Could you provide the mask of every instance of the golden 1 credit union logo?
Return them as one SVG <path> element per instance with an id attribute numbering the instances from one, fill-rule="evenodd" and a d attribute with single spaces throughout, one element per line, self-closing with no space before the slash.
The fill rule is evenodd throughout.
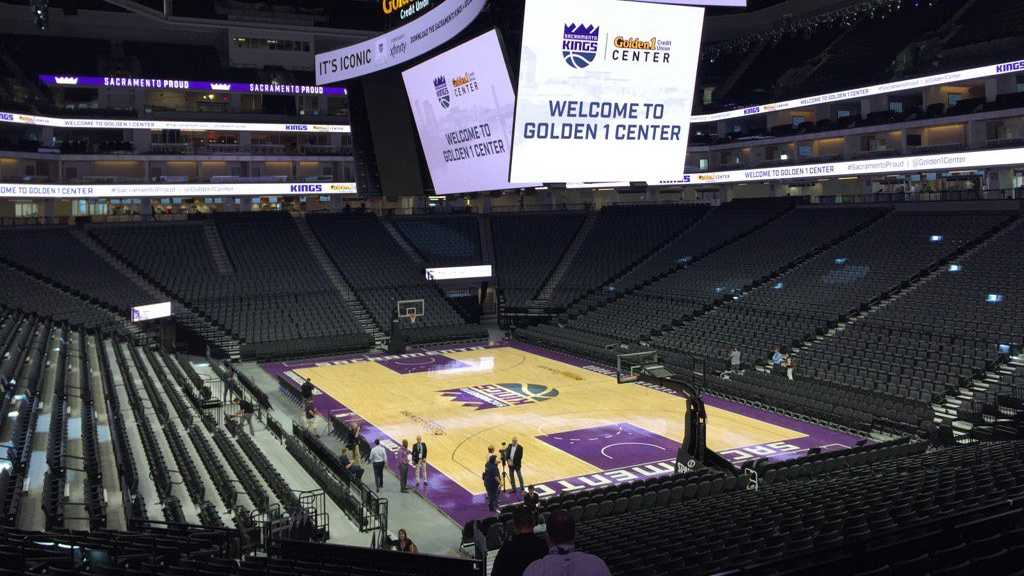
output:
<path id="1" fill-rule="evenodd" d="M 400 20 L 404 20 L 414 15 L 430 6 L 430 0 L 381 0 L 382 10 L 385 15 L 389 16 L 398 11 Z"/>
<path id="2" fill-rule="evenodd" d="M 613 48 L 611 57 L 613 61 L 661 64 L 668 64 L 670 60 L 672 44 L 670 40 L 659 40 L 653 36 L 648 39 L 643 39 L 634 36 L 630 37 L 616 36 L 613 41 Z"/>
<path id="3" fill-rule="evenodd" d="M 474 72 L 467 72 L 452 79 L 453 95 L 456 97 L 461 97 L 475 92 L 479 90 L 479 86 Z"/>

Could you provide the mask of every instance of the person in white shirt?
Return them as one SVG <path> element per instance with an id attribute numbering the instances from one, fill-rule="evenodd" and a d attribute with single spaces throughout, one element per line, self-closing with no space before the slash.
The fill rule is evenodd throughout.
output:
<path id="1" fill-rule="evenodd" d="M 575 536 L 575 523 L 571 514 L 564 510 L 555 510 L 549 517 L 546 525 L 548 542 L 550 546 L 548 555 L 531 563 L 522 576 L 610 576 L 610 572 L 603 560 L 591 554 L 576 551 L 574 546 Z"/>
<path id="2" fill-rule="evenodd" d="M 369 459 L 372 464 L 374 473 L 375 485 L 378 492 L 382 491 L 383 485 L 383 471 L 387 461 L 387 453 L 384 447 L 380 443 L 380 439 L 375 439 L 373 447 L 370 452 Z"/>

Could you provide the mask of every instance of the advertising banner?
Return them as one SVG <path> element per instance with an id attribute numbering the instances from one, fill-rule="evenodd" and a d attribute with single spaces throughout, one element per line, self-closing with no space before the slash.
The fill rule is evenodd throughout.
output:
<path id="1" fill-rule="evenodd" d="M 0 198 L 126 198 L 173 197 L 265 196 L 357 194 L 356 183 L 332 182 L 321 183 L 222 183 L 180 184 L 125 184 L 103 185 L 79 184 L 80 185 L 0 183 Z"/>
<path id="2" fill-rule="evenodd" d="M 660 181 L 659 185 L 671 185 L 675 184 L 696 185 L 783 180 L 803 178 L 824 178 L 907 172 L 930 172 L 1013 165 L 1024 165 L 1024 148 L 1003 149 L 868 160 L 862 160 L 768 168 L 691 174 L 685 175 L 682 180 Z"/>
<path id="3" fill-rule="evenodd" d="M 445 0 L 441 4 L 426 14 L 391 31 L 371 39 L 329 52 L 317 54 L 315 58 L 316 81 L 318 85 L 334 83 L 376 72 L 398 65 L 423 55 L 449 41 L 473 22 L 486 4 L 486 0 Z"/>
<path id="4" fill-rule="evenodd" d="M 907 90 L 996 76 L 1024 71 L 1024 59 L 1005 63 L 962 70 L 882 84 L 857 88 L 785 101 L 754 106 L 746 108 L 711 114 L 692 116 L 692 123 L 706 123 L 816 105 L 877 95 L 894 93 Z"/>
<path id="5" fill-rule="evenodd" d="M 417 128 L 436 193 L 441 195 L 511 188 L 508 177 L 513 117 L 515 98 L 497 33 L 490 31 L 402 73 Z"/>
<path id="6" fill-rule="evenodd" d="M 234 122 L 184 121 L 83 118 L 58 118 L 0 111 L 0 122 L 61 128 L 115 129 L 128 130 L 164 130 L 205 131 L 209 130 L 259 132 L 311 132 L 334 133 L 351 133 L 351 125 L 283 124 Z"/>
<path id="7" fill-rule="evenodd" d="M 238 93 L 315 95 L 346 95 L 346 90 L 341 87 L 333 87 L 263 83 L 245 83 L 220 81 L 179 80 L 144 78 L 81 76 L 71 75 L 38 75 L 39 80 L 45 85 L 52 86 L 85 87 L 136 88 L 186 91 L 190 90 L 199 91 Z"/>
<path id="8" fill-rule="evenodd" d="M 654 181 L 683 174 L 704 12 L 704 8 L 606 0 L 528 0 L 526 4 L 510 178 L 512 182 Z"/>

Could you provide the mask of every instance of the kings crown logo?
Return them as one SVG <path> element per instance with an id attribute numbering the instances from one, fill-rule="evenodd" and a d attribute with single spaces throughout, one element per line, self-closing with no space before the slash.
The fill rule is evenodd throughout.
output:
<path id="1" fill-rule="evenodd" d="M 570 23 L 564 27 L 562 51 L 565 60 L 572 68 L 581 69 L 587 67 L 595 58 L 597 54 L 600 27 L 595 27 L 591 25 L 575 24 Z"/>
<path id="2" fill-rule="evenodd" d="M 447 82 L 444 76 L 440 76 L 434 79 L 434 88 L 440 105 L 445 109 L 449 108 L 451 98 Z"/>
<path id="3" fill-rule="evenodd" d="M 441 391 L 442 396 L 448 397 L 466 407 L 482 410 L 539 403 L 556 397 L 560 394 L 557 389 L 539 384 L 490 384 L 477 386 L 445 390 Z"/>

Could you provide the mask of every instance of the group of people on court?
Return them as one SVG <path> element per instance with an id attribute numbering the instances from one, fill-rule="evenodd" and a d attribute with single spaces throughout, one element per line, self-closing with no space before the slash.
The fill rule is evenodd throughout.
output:
<path id="1" fill-rule="evenodd" d="M 515 535 L 506 541 L 498 553 L 491 573 L 495 576 L 605 576 L 610 574 L 605 563 L 596 556 L 575 550 L 575 521 L 571 514 L 563 509 L 551 513 L 546 522 L 546 540 L 535 534 L 534 528 L 539 496 L 532 486 L 527 491 L 522 474 L 524 450 L 515 436 L 508 444 L 502 443 L 500 450 L 490 444 L 482 478 L 486 487 L 489 511 L 496 512 L 499 494 L 505 479 L 509 479 L 511 492 L 523 491 L 523 503 L 517 507 L 514 516 Z M 420 435 L 410 448 L 408 440 L 403 439 L 396 455 L 397 459 L 401 492 L 407 492 L 410 467 L 413 471 L 416 489 L 428 486 L 427 464 L 428 448 Z M 388 463 L 388 450 L 377 438 L 367 456 L 373 467 L 375 489 L 379 492 L 383 489 L 384 470 Z M 342 451 L 341 460 L 345 468 L 355 468 L 359 459 L 358 440 L 360 431 L 356 422 L 345 427 L 349 438 L 346 451 Z M 414 554 L 419 550 L 404 528 L 398 530 L 397 539 L 390 543 L 394 550 Z M 313 385 L 307 378 L 299 388 L 307 417 L 314 417 L 313 396 Z M 243 418 L 246 411 L 244 406 L 240 413 Z"/>
<path id="2" fill-rule="evenodd" d="M 404 493 L 407 491 L 409 468 L 413 468 L 415 479 L 415 486 L 418 491 L 422 480 L 423 489 L 428 488 L 427 467 L 427 459 L 428 449 L 421 436 L 417 436 L 416 443 L 409 449 L 408 440 L 403 439 L 397 454 L 399 471 L 400 491 Z M 380 439 L 376 439 L 373 447 L 370 451 L 369 458 L 373 467 L 375 486 L 378 492 L 383 489 L 383 473 L 388 461 L 388 454 L 386 448 L 380 443 Z"/>
<path id="3" fill-rule="evenodd" d="M 482 476 L 488 496 L 488 509 L 493 512 L 497 511 L 498 496 L 502 486 L 502 482 L 506 476 L 510 481 L 510 491 L 515 492 L 521 490 L 525 491 L 522 472 L 523 447 L 518 444 L 517 438 L 513 437 L 510 444 L 503 443 L 497 454 L 493 445 L 488 446 L 488 455 Z M 515 484 L 518 477 L 518 490 Z"/>

